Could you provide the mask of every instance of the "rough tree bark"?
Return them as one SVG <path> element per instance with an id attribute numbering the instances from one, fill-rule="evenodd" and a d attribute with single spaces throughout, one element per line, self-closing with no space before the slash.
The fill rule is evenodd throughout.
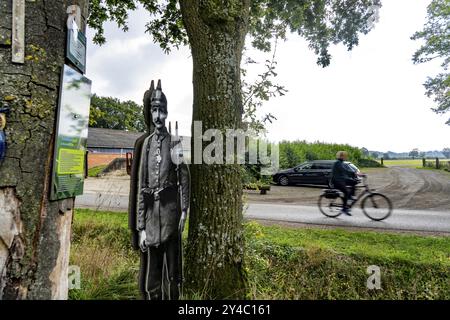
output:
<path id="1" fill-rule="evenodd" d="M 25 1 L 25 64 L 15 64 L 11 63 L 11 38 L 12 0 L 0 1 L 0 103 L 10 108 L 6 130 L 8 149 L 5 161 L 0 166 L 0 299 L 66 299 L 68 292 L 67 272 L 68 272 L 73 199 L 49 202 L 50 175 L 52 162 L 56 111 L 61 68 L 64 62 L 66 11 L 67 5 L 78 4 L 82 8 L 82 12 L 86 13 L 87 0 L 62 1 L 58 0 L 47 0 Z"/>
<path id="2" fill-rule="evenodd" d="M 191 189 L 192 195 L 188 242 L 186 254 L 186 287 L 189 291 L 201 294 L 203 298 L 244 298 L 246 293 L 246 279 L 243 266 L 242 197 L 242 190 L 239 165 L 218 165 L 194 164 L 191 167 L 192 183 Z M 193 114 L 193 121 L 202 121 L 203 130 L 218 129 L 225 133 L 226 129 L 241 128 L 242 108 L 240 71 L 241 57 L 248 26 L 250 0 L 218 1 L 185 1 L 180 1 L 183 21 L 188 33 L 193 59 L 193 87 L 194 91 Z M 193 129 L 192 150 L 194 150 L 194 133 Z"/>

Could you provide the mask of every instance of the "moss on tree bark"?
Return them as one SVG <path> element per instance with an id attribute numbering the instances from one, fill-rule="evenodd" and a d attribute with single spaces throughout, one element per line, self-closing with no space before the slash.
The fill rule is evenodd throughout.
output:
<path id="1" fill-rule="evenodd" d="M 239 165 L 218 165 L 194 164 L 191 167 L 192 182 L 191 189 L 192 195 L 188 242 L 186 257 L 186 287 L 191 294 L 196 293 L 205 298 L 244 298 L 246 294 L 246 278 L 243 266 L 242 197 L 242 190 Z M 242 110 L 240 67 L 243 47 L 248 27 L 249 1 L 180 1 L 183 21 L 188 33 L 193 59 L 193 88 L 194 92 L 193 113 L 193 121 L 202 121 L 203 130 L 218 129 L 225 133 L 226 129 L 241 128 Z"/>
<path id="2" fill-rule="evenodd" d="M 60 75 L 64 60 L 66 29 L 66 7 L 71 4 L 79 4 L 82 9 L 88 1 L 69 1 L 48 0 L 26 1 L 25 8 L 25 64 L 15 64 L 11 63 L 11 27 L 12 1 L 0 1 L 0 92 L 0 103 L 10 108 L 6 130 L 8 149 L 5 161 L 0 167 L 0 217 L 2 225 L 0 237 L 0 285 L 0 299 L 67 299 L 67 272 L 70 242 L 70 229 L 72 217 L 72 210 L 61 212 L 60 207 L 71 208 L 73 204 L 73 199 L 64 200 L 64 207 L 60 201 L 49 202 L 49 194 L 56 114 Z M 4 223 L 8 218 L 15 222 L 15 227 L 7 227 Z M 4 239 L 12 236 L 12 242 Z"/>

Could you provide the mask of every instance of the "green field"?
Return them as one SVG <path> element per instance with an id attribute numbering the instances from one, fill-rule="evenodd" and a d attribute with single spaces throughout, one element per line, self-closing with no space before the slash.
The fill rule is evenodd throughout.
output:
<path id="1" fill-rule="evenodd" d="M 450 237 L 422 236 L 388 233 L 351 231 L 307 228 L 298 229 L 273 226 L 263 226 L 255 222 L 247 222 L 245 226 L 246 247 L 244 264 L 248 276 L 249 286 L 247 295 L 249 299 L 441 299 L 450 300 Z M 138 299 L 137 280 L 139 264 L 138 254 L 130 248 L 130 235 L 127 226 L 127 214 L 118 212 L 101 212 L 77 209 L 74 216 L 73 235 L 70 264 L 79 266 L 81 270 L 81 290 L 70 290 L 70 299 Z M 367 267 L 373 265 L 379 266 L 381 273 L 381 290 L 369 290 L 366 286 L 367 276 Z M 190 293 L 185 298 L 204 298 L 195 293 Z"/>
<path id="2" fill-rule="evenodd" d="M 402 159 L 400 160 L 384 160 L 384 165 L 388 167 L 394 166 L 407 167 L 411 167 L 415 168 L 418 167 L 422 167 L 422 159 Z M 442 163 L 450 161 L 450 159 L 440 159 L 441 164 Z M 425 161 L 429 162 L 433 162 L 436 160 L 432 159 L 428 159 Z M 380 162 L 379 159 L 378 162 Z"/>

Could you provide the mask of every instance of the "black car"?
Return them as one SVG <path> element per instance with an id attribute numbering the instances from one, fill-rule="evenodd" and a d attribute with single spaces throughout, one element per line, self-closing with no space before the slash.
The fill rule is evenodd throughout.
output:
<path id="1" fill-rule="evenodd" d="M 300 184 L 323 185 L 330 186 L 331 188 L 330 182 L 332 169 L 334 164 L 336 160 L 316 160 L 312 161 L 305 162 L 293 168 L 283 170 L 277 173 L 272 177 L 274 182 L 280 185 L 285 186 L 291 184 Z M 353 164 L 349 162 L 345 162 L 349 167 L 349 168 L 355 172 L 355 174 L 359 172 L 359 169 Z"/>

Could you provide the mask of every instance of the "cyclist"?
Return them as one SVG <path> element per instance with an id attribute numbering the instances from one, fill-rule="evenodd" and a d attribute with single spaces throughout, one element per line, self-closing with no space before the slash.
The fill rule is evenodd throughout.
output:
<path id="1" fill-rule="evenodd" d="M 333 165 L 331 181 L 335 188 L 339 190 L 344 193 L 343 206 L 342 212 L 350 216 L 351 216 L 350 210 L 348 204 L 348 200 L 354 200 L 355 190 L 355 186 L 358 182 L 355 178 L 356 173 L 352 169 L 343 162 L 347 160 L 348 156 L 347 151 L 339 151 L 336 155 L 337 160 Z"/>

